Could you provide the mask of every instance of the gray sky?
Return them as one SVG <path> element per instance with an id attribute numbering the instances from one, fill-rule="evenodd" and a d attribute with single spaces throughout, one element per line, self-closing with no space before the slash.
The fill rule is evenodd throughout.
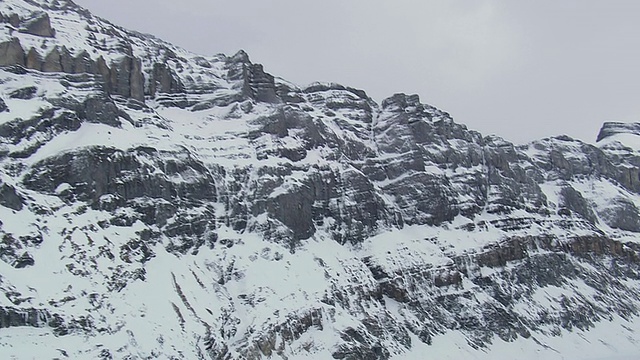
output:
<path id="1" fill-rule="evenodd" d="M 263 63 L 266 71 L 300 85 L 316 81 L 330 81 L 363 89 L 378 102 L 396 92 L 418 93 L 423 101 L 450 113 L 456 121 L 486 134 L 497 134 L 517 144 L 542 137 L 565 134 L 593 143 L 603 121 L 640 122 L 640 0 L 446 0 L 320 0 L 74 0 L 97 15 L 128 28 L 152 34 L 197 53 L 208 55 L 223 53 L 230 55 L 243 48 L 254 63 Z"/>

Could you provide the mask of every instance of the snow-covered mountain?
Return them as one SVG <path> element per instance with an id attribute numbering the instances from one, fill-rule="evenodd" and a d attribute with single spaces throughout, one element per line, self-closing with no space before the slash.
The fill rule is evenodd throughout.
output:
<path id="1" fill-rule="evenodd" d="M 577 359 L 640 355 L 640 212 L 640 124 L 605 123 L 594 146 L 562 135 L 519 146 L 497 137 L 486 137 L 453 121 L 447 113 L 420 102 L 416 95 L 396 94 L 377 104 L 364 91 L 336 84 L 317 83 L 302 88 L 267 73 L 244 53 L 200 57 L 153 37 L 122 29 L 66 0 L 4 0 L 0 2 L 0 291 L 0 350 L 3 358 L 142 359 L 390 359 Z"/>

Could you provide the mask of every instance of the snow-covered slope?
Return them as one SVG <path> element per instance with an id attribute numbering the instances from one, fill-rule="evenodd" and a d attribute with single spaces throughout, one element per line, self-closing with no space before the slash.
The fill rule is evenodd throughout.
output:
<path id="1" fill-rule="evenodd" d="M 200 57 L 148 35 L 128 31 L 96 17 L 68 0 L 8 1 L 0 1 L 0 288 L 0 349 L 8 358 L 367 359 L 409 358 L 462 359 L 528 358 L 581 359 L 639 355 L 640 263 L 640 188 L 638 148 L 619 137 L 636 138 L 631 126 L 605 126 L 596 146 L 562 136 L 518 147 L 499 137 L 486 137 L 455 122 L 447 113 L 420 102 L 416 95 L 395 94 L 378 105 L 362 91 L 337 84 L 316 83 L 302 88 L 268 74 L 244 53 Z"/>

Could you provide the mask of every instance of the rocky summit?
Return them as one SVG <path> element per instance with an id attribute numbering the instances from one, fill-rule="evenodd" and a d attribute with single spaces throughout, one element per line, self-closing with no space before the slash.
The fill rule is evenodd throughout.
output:
<path id="1" fill-rule="evenodd" d="M 518 146 L 496 136 L 485 136 L 455 122 L 449 114 L 422 102 L 417 95 L 396 94 L 378 103 L 361 90 L 333 83 L 315 83 L 302 88 L 272 75 L 241 51 L 234 55 L 199 56 L 155 38 L 118 27 L 67 0 L 5 0 L 0 2 L 0 353 L 7 359 L 504 359 L 578 359 L 640 355 L 640 124 L 605 123 L 594 145 L 561 135 Z"/>

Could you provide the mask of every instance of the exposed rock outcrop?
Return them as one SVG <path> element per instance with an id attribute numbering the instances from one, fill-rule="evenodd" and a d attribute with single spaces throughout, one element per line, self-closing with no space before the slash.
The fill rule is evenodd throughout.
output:
<path id="1" fill-rule="evenodd" d="M 0 66 L 14 65 L 18 65 L 25 66 L 25 54 L 18 38 L 13 38 L 8 41 L 2 42 L 0 44 Z"/>
<path id="2" fill-rule="evenodd" d="M 26 55 L 18 39 L 15 38 L 8 42 L 0 43 L 0 66 L 19 65 L 31 69 L 47 72 L 62 72 L 70 74 L 87 73 L 101 75 L 104 82 L 104 87 L 108 94 L 118 95 L 144 102 L 145 90 L 145 81 L 143 73 L 141 60 L 128 56 L 122 57 L 118 62 L 108 65 L 102 56 L 94 62 L 86 51 L 82 51 L 74 57 L 65 46 L 55 47 L 43 57 L 32 47 Z M 166 83 L 167 91 L 177 91 L 180 87 L 179 82 L 165 79 L 160 79 Z M 170 76 L 170 72 L 165 70 L 164 74 L 158 69 L 158 76 Z"/>
<path id="3" fill-rule="evenodd" d="M 44 65 L 44 61 L 38 52 L 38 51 L 33 48 L 31 48 L 27 54 L 26 57 L 25 63 L 25 67 L 29 69 L 40 70 L 42 70 Z"/>
<path id="4" fill-rule="evenodd" d="M 274 103 L 279 101 L 277 94 L 274 78 L 272 75 L 265 72 L 262 65 L 251 63 L 247 54 L 243 51 L 239 51 L 238 53 L 228 59 L 227 64 L 229 78 L 233 80 L 242 80 L 242 94 L 258 101 Z"/>
<path id="5" fill-rule="evenodd" d="M 42 327 L 49 325 L 49 322 L 56 322 L 46 310 L 30 309 L 21 309 L 9 307 L 0 307 L 0 328 L 5 328 L 21 326 Z"/>
<path id="6" fill-rule="evenodd" d="M 155 96 L 158 93 L 178 93 L 184 90 L 184 86 L 174 72 L 164 64 L 160 63 L 154 63 L 150 79 L 149 92 L 151 96 Z"/>
<path id="7" fill-rule="evenodd" d="M 7 207 L 14 210 L 18 211 L 22 209 L 25 201 L 21 196 L 16 193 L 16 189 L 12 186 L 5 183 L 0 184 L 0 205 Z"/>
<path id="8" fill-rule="evenodd" d="M 572 211 L 588 221 L 593 224 L 597 223 L 597 217 L 587 201 L 582 195 L 581 193 L 570 186 L 565 186 L 560 190 L 561 201 L 560 205 L 561 207 L 558 211 L 559 213 L 569 215 Z"/>
<path id="9" fill-rule="evenodd" d="M 23 22 L 24 32 L 30 34 L 43 37 L 55 37 L 55 31 L 52 27 L 48 13 L 44 12 L 39 12 L 37 13 L 31 14 L 30 18 Z"/>
<path id="10" fill-rule="evenodd" d="M 158 198 L 170 201 L 177 201 L 183 197 L 187 202 L 202 200 L 215 200 L 215 190 L 212 186 L 213 182 L 207 170 L 200 164 L 187 156 L 183 162 L 169 161 L 165 162 L 156 150 L 152 148 L 142 147 L 125 152 L 110 148 L 91 148 L 50 158 L 36 165 L 24 182 L 30 189 L 52 193 L 62 184 L 69 184 L 73 190 L 71 194 L 74 200 L 88 201 L 96 207 L 104 195 L 113 195 L 126 201 L 142 197 Z M 169 177 L 183 172 L 197 174 L 197 178 L 193 178 L 193 182 L 171 182 Z M 166 173 L 154 175 L 155 169 L 165 169 Z"/>
<path id="11" fill-rule="evenodd" d="M 610 122 L 605 122 L 601 128 L 596 139 L 597 142 L 614 135 L 619 134 L 628 134 L 640 136 L 640 123 L 632 123 Z"/>

